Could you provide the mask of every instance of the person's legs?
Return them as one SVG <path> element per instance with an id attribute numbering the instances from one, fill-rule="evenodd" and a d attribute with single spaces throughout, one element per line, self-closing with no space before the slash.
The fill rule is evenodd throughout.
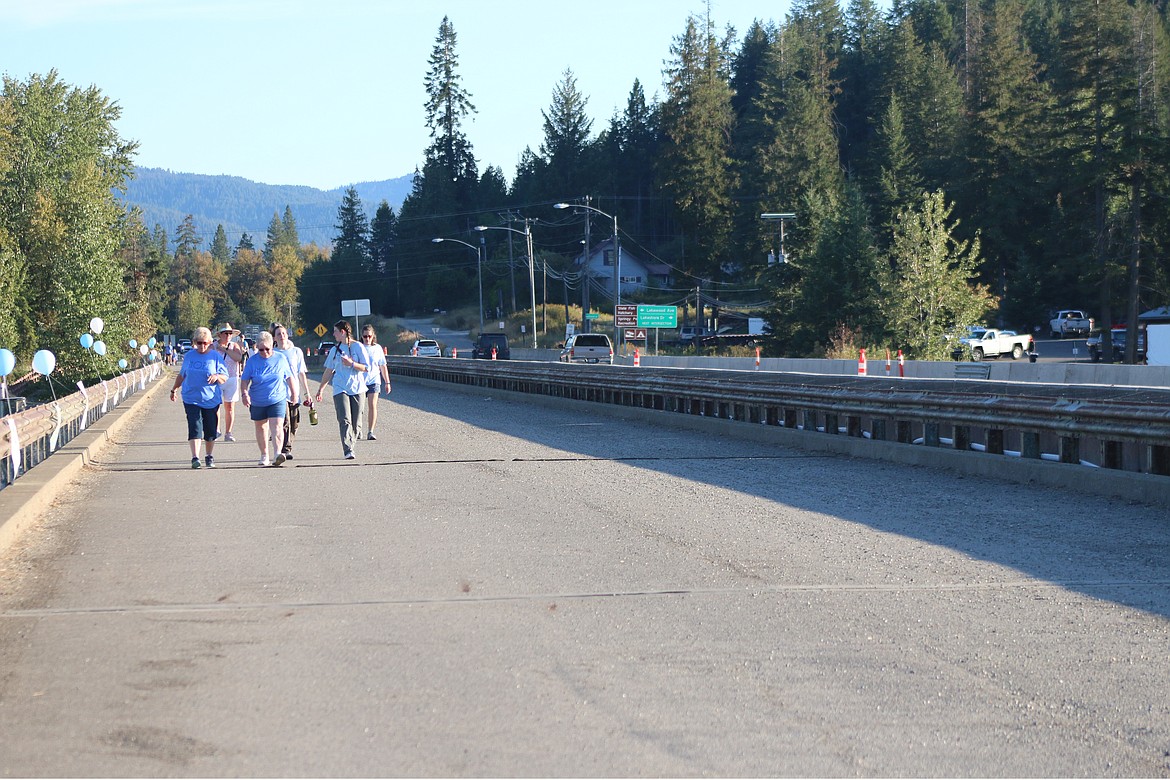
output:
<path id="1" fill-rule="evenodd" d="M 234 415 L 234 402 L 230 401 L 226 401 L 223 403 L 224 415 L 224 435 L 226 436 L 233 433 Z"/>
<path id="2" fill-rule="evenodd" d="M 360 437 L 361 423 L 361 419 L 363 408 L 363 403 L 362 396 L 359 395 L 355 396 L 346 396 L 350 408 L 351 420 L 351 435 L 354 442 Z"/>
<path id="3" fill-rule="evenodd" d="M 262 464 L 266 465 L 269 460 L 268 443 L 268 438 L 269 434 L 268 427 L 268 420 L 266 419 L 254 420 L 256 438 L 260 452 Z"/>
<path id="4" fill-rule="evenodd" d="M 371 438 L 374 431 L 377 418 L 377 409 L 378 393 L 376 389 L 371 389 L 366 392 L 367 410 L 367 438 Z"/>
<path id="5" fill-rule="evenodd" d="M 274 444 L 273 453 L 276 454 L 283 453 L 284 439 L 283 425 L 284 417 L 269 417 L 267 423 L 272 432 L 273 444 Z"/>
<path id="6" fill-rule="evenodd" d="M 218 420 L 219 406 L 210 408 L 200 408 L 202 418 L 203 436 L 205 444 L 207 466 L 212 467 L 213 461 L 213 453 L 215 441 L 218 435 Z"/>
<path id="7" fill-rule="evenodd" d="M 198 461 L 200 441 L 203 437 L 203 430 L 201 408 L 193 404 L 184 404 L 184 409 L 187 420 L 188 434 L 188 441 L 193 461 Z"/>
<path id="8" fill-rule="evenodd" d="M 340 437 L 343 447 L 343 454 L 347 457 L 352 456 L 355 438 L 354 427 L 352 420 L 351 410 L 350 397 L 344 393 L 338 393 L 333 396 L 333 400 L 337 417 Z"/>
<path id="9" fill-rule="evenodd" d="M 282 425 L 284 436 L 284 442 L 282 451 L 287 455 L 291 454 L 294 438 L 299 427 L 300 416 L 299 405 L 289 402 L 287 406 L 287 412 Z"/>

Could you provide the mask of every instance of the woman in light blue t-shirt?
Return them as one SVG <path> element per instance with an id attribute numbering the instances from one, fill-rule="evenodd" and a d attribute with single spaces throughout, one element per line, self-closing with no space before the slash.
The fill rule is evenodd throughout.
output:
<path id="1" fill-rule="evenodd" d="M 205 464 L 209 468 L 215 468 L 213 450 L 217 434 L 218 411 L 222 400 L 222 385 L 228 380 L 228 370 L 220 355 L 210 350 L 212 339 L 210 329 L 201 326 L 192 333 L 193 349 L 187 353 L 170 392 L 170 399 L 173 403 L 181 396 L 188 423 L 188 438 L 191 454 L 191 468 L 196 469 L 202 467 L 199 456 L 200 440 L 204 442 L 206 450 Z"/>
<path id="2" fill-rule="evenodd" d="M 259 465 L 263 467 L 270 465 L 268 445 L 270 434 L 274 440 L 275 457 L 270 464 L 278 467 L 283 465 L 287 457 L 283 452 L 283 423 L 289 401 L 296 403 L 298 395 L 291 369 L 284 355 L 274 350 L 272 334 L 264 330 L 259 336 L 255 353 L 245 364 L 241 377 L 241 400 L 250 409 L 250 418 L 254 421 L 257 441 L 261 455 Z"/>
<path id="3" fill-rule="evenodd" d="M 362 345 L 353 339 L 352 327 L 348 321 L 343 319 L 334 324 L 333 333 L 336 343 L 325 360 L 322 377 L 316 397 L 318 403 L 322 400 L 326 386 L 332 383 L 334 404 L 343 447 L 343 454 L 346 459 L 355 459 L 354 444 L 358 436 L 363 397 L 366 391 L 365 373 L 370 367 L 369 357 Z"/>

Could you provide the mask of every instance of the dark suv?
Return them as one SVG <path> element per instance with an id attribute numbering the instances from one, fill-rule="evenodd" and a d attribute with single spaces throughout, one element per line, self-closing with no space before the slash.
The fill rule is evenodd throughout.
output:
<path id="1" fill-rule="evenodd" d="M 510 349 L 506 334 L 500 333 L 481 333 L 473 349 L 473 358 L 480 359 L 492 359 L 493 346 L 496 350 L 496 360 L 510 360 Z"/>

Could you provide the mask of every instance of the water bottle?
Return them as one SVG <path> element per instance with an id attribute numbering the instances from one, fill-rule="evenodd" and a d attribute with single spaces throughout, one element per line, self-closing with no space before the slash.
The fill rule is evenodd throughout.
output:
<path id="1" fill-rule="evenodd" d="M 314 426 L 318 424 L 318 416 L 316 408 L 311 399 L 305 401 L 309 407 L 309 418 L 310 424 Z"/>

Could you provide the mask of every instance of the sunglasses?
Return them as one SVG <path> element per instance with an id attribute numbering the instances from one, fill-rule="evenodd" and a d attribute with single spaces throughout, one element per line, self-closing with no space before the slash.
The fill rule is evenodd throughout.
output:
<path id="1" fill-rule="evenodd" d="M 261 354 L 268 354 L 272 352 L 271 348 L 258 347 L 257 352 Z"/>
<path id="2" fill-rule="evenodd" d="M 212 342 L 210 341 L 194 341 L 195 346 L 210 346 Z"/>

